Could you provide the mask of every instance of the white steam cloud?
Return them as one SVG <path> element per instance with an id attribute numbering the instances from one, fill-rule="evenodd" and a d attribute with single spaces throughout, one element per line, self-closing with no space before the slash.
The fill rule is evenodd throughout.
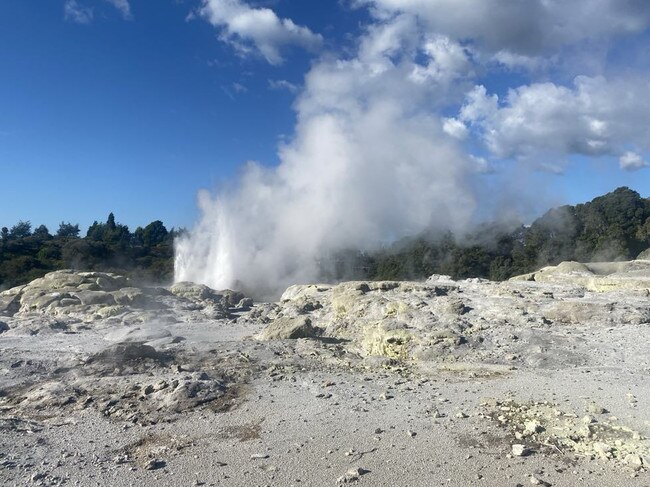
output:
<path id="1" fill-rule="evenodd" d="M 421 67 L 414 62 L 417 46 L 409 46 L 414 26 L 412 19 L 398 18 L 393 21 L 370 29 L 360 44 L 357 57 L 346 60 L 336 59 L 317 63 L 307 75 L 304 90 L 296 104 L 298 120 L 294 141 L 280 148 L 280 166 L 269 169 L 250 162 L 237 187 L 213 197 L 203 192 L 200 197 L 201 221 L 191 234 L 177 243 L 176 278 L 206 283 L 215 288 L 237 287 L 263 294 L 274 294 L 292 283 L 318 280 L 319 259 L 346 247 L 366 248 L 429 228 L 457 229 L 467 224 L 474 211 L 474 200 L 470 182 L 473 175 L 478 173 L 475 161 L 463 154 L 452 138 L 444 133 L 442 119 L 432 114 L 432 104 L 450 94 L 450 76 L 434 77 L 426 84 L 412 74 L 421 68 L 434 73 L 446 72 L 449 57 L 442 51 L 448 48 L 456 63 L 461 53 L 452 41 L 441 42 Z M 444 66 L 434 66 L 438 59 L 444 60 Z"/>

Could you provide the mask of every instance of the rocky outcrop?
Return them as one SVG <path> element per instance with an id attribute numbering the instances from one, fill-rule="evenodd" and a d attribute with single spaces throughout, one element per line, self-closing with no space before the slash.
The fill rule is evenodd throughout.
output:
<path id="1" fill-rule="evenodd" d="M 529 281 L 579 286 L 591 291 L 600 292 L 620 290 L 640 290 L 650 292 L 650 261 L 638 259 L 634 261 L 585 263 L 571 262 L 563 262 L 556 266 L 545 267 L 535 272 L 511 278 L 511 281 Z"/>
<path id="2" fill-rule="evenodd" d="M 646 260 L 650 261 L 650 248 L 647 249 L 639 254 L 636 259 L 639 260 Z"/>
<path id="3" fill-rule="evenodd" d="M 178 283 L 169 290 L 159 287 L 137 287 L 126 277 L 110 273 L 98 272 L 80 272 L 69 270 L 61 270 L 50 273 L 23 286 L 16 287 L 0 293 L 0 316 L 6 317 L 10 327 L 29 326 L 35 322 L 34 317 L 61 320 L 67 329 L 73 329 L 90 324 L 101 325 L 118 323 L 133 324 L 148 322 L 170 322 L 224 319 L 230 319 L 238 310 L 249 309 L 252 304 L 242 293 L 228 290 L 216 291 L 202 285 L 191 283 Z M 45 320 L 40 323 L 52 323 Z"/>
<path id="4" fill-rule="evenodd" d="M 277 305 L 260 308 L 258 318 L 269 323 L 257 337 L 262 340 L 311 337 L 343 340 L 363 356 L 410 362 L 453 365 L 453 363 L 507 365 L 557 366 L 561 363 L 579 365 L 588 358 L 567 350 L 559 350 L 557 344 L 566 340 L 566 326 L 580 327 L 591 325 L 638 325 L 650 322 L 650 304 L 646 298 L 645 279 L 650 284 L 650 263 L 629 263 L 594 264 L 565 263 L 522 278 L 500 283 L 477 279 L 453 282 L 448 276 L 433 276 L 425 282 L 346 282 L 336 285 L 299 285 L 288 288 Z"/>

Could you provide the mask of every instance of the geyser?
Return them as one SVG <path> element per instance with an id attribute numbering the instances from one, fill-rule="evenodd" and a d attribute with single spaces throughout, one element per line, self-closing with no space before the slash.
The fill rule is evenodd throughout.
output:
<path id="1" fill-rule="evenodd" d="M 175 278 L 203 283 L 215 288 L 237 287 L 260 296 L 275 295 L 291 284 L 319 280 L 319 258 L 347 248 L 370 249 L 379 244 L 429 229 L 459 230 L 467 225 L 475 209 L 472 179 L 480 170 L 475 159 L 465 154 L 457 141 L 444 131 L 445 119 L 437 115 L 449 100 L 462 99 L 463 80 L 470 63 L 464 50 L 450 39 L 433 41 L 418 34 L 414 19 L 400 15 L 391 21 L 370 27 L 359 42 L 356 55 L 349 59 L 324 59 L 314 65 L 305 77 L 305 85 L 295 104 L 297 123 L 292 141 L 279 147 L 280 165 L 272 168 L 249 162 L 237 183 L 213 196 L 206 191 L 199 194 L 200 220 L 190 234 L 176 242 Z"/>

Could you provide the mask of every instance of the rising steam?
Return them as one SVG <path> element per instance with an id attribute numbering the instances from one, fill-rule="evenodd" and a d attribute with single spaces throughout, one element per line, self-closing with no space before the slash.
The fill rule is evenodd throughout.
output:
<path id="1" fill-rule="evenodd" d="M 279 149 L 280 165 L 270 168 L 250 162 L 234 186 L 213 196 L 204 191 L 198 196 L 202 216 L 197 226 L 177 243 L 175 268 L 177 280 L 201 282 L 215 288 L 237 287 L 260 296 L 275 295 L 291 284 L 319 280 L 320 258 L 346 248 L 370 249 L 382 243 L 431 228 L 458 230 L 468 223 L 474 211 L 472 180 L 478 171 L 476 160 L 467 156 L 443 128 L 446 120 L 436 114 L 443 106 L 441 100 L 458 99 L 470 63 L 464 50 L 450 39 L 419 37 L 413 18 L 400 17 L 367 30 L 353 59 L 330 59 L 316 63 L 306 77 L 304 88 L 296 103 L 297 123 L 293 140 Z"/>

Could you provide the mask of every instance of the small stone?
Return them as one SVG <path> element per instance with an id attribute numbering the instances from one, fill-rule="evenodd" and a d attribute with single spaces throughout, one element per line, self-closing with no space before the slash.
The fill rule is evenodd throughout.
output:
<path id="1" fill-rule="evenodd" d="M 345 474 L 337 479 L 337 483 L 350 483 L 358 481 L 361 476 L 369 471 L 362 468 L 353 468 L 348 470 Z"/>
<path id="2" fill-rule="evenodd" d="M 635 454 L 629 454 L 624 458 L 624 462 L 633 469 L 635 470 L 639 470 L 643 467 L 644 463 L 642 458 L 639 455 Z"/>
<path id="3" fill-rule="evenodd" d="M 261 459 L 265 459 L 269 458 L 269 455 L 267 454 L 251 454 L 250 459 L 252 460 Z"/>
<path id="4" fill-rule="evenodd" d="M 585 424 L 591 424 L 595 422 L 596 422 L 594 418 L 588 415 L 587 415 L 582 418 L 582 422 Z"/>
<path id="5" fill-rule="evenodd" d="M 597 453 L 602 456 L 607 456 L 607 454 L 611 453 L 612 448 L 608 445 L 606 443 L 600 442 L 595 442 L 593 445 L 593 450 Z"/>
<path id="6" fill-rule="evenodd" d="M 525 432 L 529 434 L 535 434 L 544 431 L 544 429 L 540 423 L 536 421 L 532 420 L 533 421 L 526 421 L 524 424 L 525 428 Z"/>
<path id="7" fill-rule="evenodd" d="M 416 432 L 409 430 L 407 430 L 407 435 L 411 437 L 415 437 L 417 434 Z"/>
<path id="8" fill-rule="evenodd" d="M 521 444 L 513 444 L 512 447 L 512 454 L 515 456 L 527 456 L 530 452 L 530 451 L 525 445 Z"/>
<path id="9" fill-rule="evenodd" d="M 549 487 L 552 485 L 548 482 L 547 482 L 535 475 L 531 475 L 530 479 L 530 483 L 534 485 L 540 485 L 544 487 Z"/>
<path id="10" fill-rule="evenodd" d="M 606 414 L 608 411 L 594 402 L 592 402 L 587 405 L 586 410 L 588 413 L 593 414 Z"/>
<path id="11" fill-rule="evenodd" d="M 455 417 L 460 419 L 464 419 L 470 417 L 467 414 L 461 411 L 461 412 L 456 413 Z"/>
<path id="12" fill-rule="evenodd" d="M 164 460 L 160 459 L 151 459 L 144 467 L 145 470 L 154 470 L 162 468 L 166 466 L 166 462 Z"/>

